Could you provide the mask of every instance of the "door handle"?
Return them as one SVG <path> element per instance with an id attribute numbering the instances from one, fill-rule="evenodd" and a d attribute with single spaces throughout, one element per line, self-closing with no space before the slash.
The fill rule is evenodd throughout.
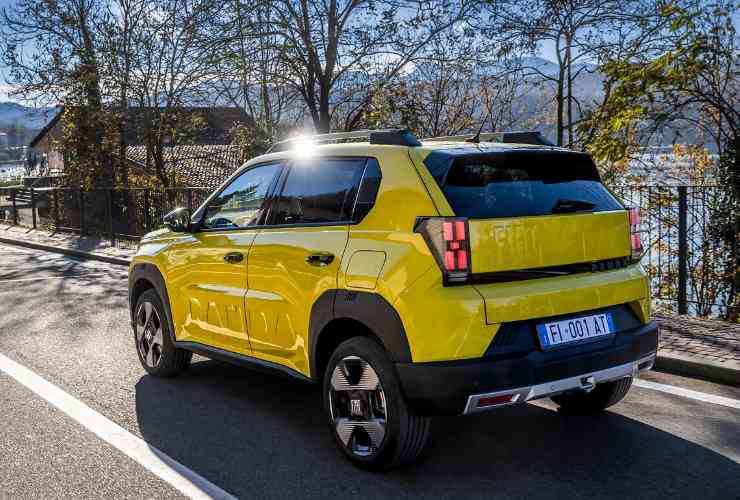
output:
<path id="1" fill-rule="evenodd" d="M 224 259 L 227 263 L 234 264 L 241 262 L 244 258 L 243 254 L 239 252 L 230 252 L 230 253 L 225 254 Z"/>
<path id="2" fill-rule="evenodd" d="M 326 252 L 318 252 L 320 253 L 310 254 L 305 258 L 307 264 L 322 267 L 326 266 L 332 262 L 335 258 L 333 254 Z"/>

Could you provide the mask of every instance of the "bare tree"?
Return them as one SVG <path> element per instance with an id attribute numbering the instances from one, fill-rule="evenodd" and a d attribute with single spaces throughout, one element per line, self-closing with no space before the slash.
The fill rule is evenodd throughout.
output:
<path id="1" fill-rule="evenodd" d="M 537 54 L 544 44 L 550 44 L 554 50 L 555 62 L 554 72 L 534 58 L 522 59 L 522 68 L 526 76 L 535 76 L 554 87 L 554 93 L 557 145 L 572 145 L 576 142 L 575 129 L 582 105 L 574 91 L 574 82 L 585 72 L 594 71 L 598 56 L 605 47 L 622 41 L 626 26 L 640 24 L 643 13 L 641 0 L 488 0 L 491 17 L 491 23 L 488 30 L 494 43 L 507 46 L 509 50 L 516 49 L 528 51 L 533 55 Z"/>
<path id="2" fill-rule="evenodd" d="M 123 185 L 128 185 L 128 163 L 126 159 L 127 136 L 124 132 L 128 126 L 126 119 L 128 115 L 127 110 L 131 103 L 131 85 L 132 71 L 136 58 L 136 50 L 142 43 L 141 37 L 143 33 L 142 26 L 151 12 L 151 0 L 110 0 L 107 6 L 107 22 L 102 26 L 101 34 L 104 57 L 102 62 L 103 72 L 103 90 L 109 100 L 113 103 L 111 115 L 115 115 L 118 123 L 118 151 L 116 157 L 118 161 L 117 167 L 119 182 Z"/>
<path id="3" fill-rule="evenodd" d="M 23 98 L 47 103 L 52 102 L 67 101 L 72 97 L 81 104 L 99 108 L 102 102 L 100 85 L 99 50 L 96 34 L 99 27 L 105 20 L 106 13 L 102 0 L 63 0 L 52 2 L 41 0 L 20 0 L 11 7 L 3 8 L 0 12 L 0 47 L 2 51 L 3 61 L 9 70 L 8 80 L 16 87 L 15 93 Z"/>
<path id="4" fill-rule="evenodd" d="M 103 137 L 106 130 L 101 87 L 101 52 L 99 30 L 106 21 L 107 13 L 102 0 L 62 0 L 51 2 L 40 0 L 20 0 L 11 7 L 3 8 L 0 14 L 0 45 L 3 61 L 8 68 L 7 80 L 14 86 L 16 95 L 39 104 L 58 103 L 81 109 L 67 114 L 79 135 L 78 139 L 67 141 L 65 145 L 74 156 L 77 175 L 69 177 L 96 185 L 112 185 L 115 177 Z"/>
<path id="5" fill-rule="evenodd" d="M 324 133 L 331 128 L 333 107 L 347 101 L 346 92 L 337 91 L 340 87 L 351 88 L 361 83 L 368 90 L 391 81 L 411 63 L 418 59 L 423 48 L 440 34 L 462 19 L 472 6 L 472 0 L 386 0 L 382 2 L 366 0 L 274 0 L 270 4 L 273 11 L 269 23 L 260 30 L 262 35 L 273 34 L 279 37 L 280 55 L 284 62 L 282 73 L 274 76 L 274 81 L 293 87 L 300 95 L 317 130 Z M 353 128 L 361 120 L 369 100 L 364 98 L 345 121 L 347 128 Z"/>
<path id="6" fill-rule="evenodd" d="M 282 55 L 282 39 L 279 34 L 271 32 L 269 28 L 275 17 L 274 9 L 268 4 L 247 5 L 238 0 L 228 3 L 225 13 L 216 21 L 224 35 L 224 47 L 215 69 L 219 77 L 214 83 L 216 92 L 215 99 L 244 109 L 254 128 L 253 135 L 261 136 L 270 142 L 278 139 L 290 129 L 300 124 L 304 118 L 303 107 L 300 96 L 294 86 L 286 85 L 283 78 L 276 78 L 276 75 L 285 75 L 289 70 Z"/>
<path id="7" fill-rule="evenodd" d="M 130 36 L 129 68 L 126 95 L 137 105 L 140 121 L 135 124 L 139 132 L 139 139 L 147 148 L 147 156 L 163 186 L 170 187 L 173 183 L 172 172 L 168 169 L 164 150 L 186 140 L 204 126 L 190 113 L 182 113 L 182 107 L 211 103 L 211 85 L 216 76 L 213 69 L 221 44 L 220 38 L 215 36 L 208 30 L 219 6 L 208 0 L 162 0 L 157 2 L 149 1 L 146 16 L 136 25 L 137 33 Z"/>

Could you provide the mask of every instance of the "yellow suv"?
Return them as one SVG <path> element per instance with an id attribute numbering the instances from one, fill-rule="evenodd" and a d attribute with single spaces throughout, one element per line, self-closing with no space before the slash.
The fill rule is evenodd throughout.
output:
<path id="1" fill-rule="evenodd" d="M 131 316 L 137 351 L 147 373 L 169 377 L 187 368 L 193 354 L 272 370 L 321 384 L 325 414 L 338 447 L 354 464 L 379 470 L 415 460 L 429 436 L 429 416 L 467 414 L 550 396 L 565 414 L 598 412 L 624 398 L 636 373 L 653 367 L 659 332 L 649 316 L 649 284 L 639 262 L 641 249 L 636 212 L 625 208 L 601 183 L 599 173 L 588 155 L 546 145 L 449 139 L 419 141 L 405 129 L 316 136 L 277 144 L 271 151 L 246 163 L 193 213 L 179 208 L 164 218 L 167 227 L 144 236 L 129 271 Z"/>

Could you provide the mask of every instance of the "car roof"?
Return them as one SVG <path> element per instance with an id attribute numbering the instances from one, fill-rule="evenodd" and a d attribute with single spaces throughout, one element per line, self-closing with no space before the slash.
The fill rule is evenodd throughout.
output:
<path id="1" fill-rule="evenodd" d="M 389 145 L 373 144 L 366 141 L 322 144 L 298 144 L 292 148 L 273 153 L 263 154 L 248 161 L 245 166 L 266 162 L 288 159 L 309 155 L 326 156 L 376 156 L 393 151 L 406 151 L 412 149 L 420 152 L 423 158 L 432 152 L 448 150 L 453 154 L 461 154 L 481 152 L 501 152 L 519 150 L 534 150 L 571 152 L 571 150 L 559 147 L 535 144 L 489 142 L 476 143 L 456 141 L 422 141 L 420 146 Z"/>

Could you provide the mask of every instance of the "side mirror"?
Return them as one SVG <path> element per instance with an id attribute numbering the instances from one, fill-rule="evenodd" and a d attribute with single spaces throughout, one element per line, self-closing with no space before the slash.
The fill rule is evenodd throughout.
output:
<path id="1" fill-rule="evenodd" d="M 180 207 L 175 209 L 164 216 L 163 221 L 168 228 L 174 232 L 189 232 L 191 225 L 191 215 L 189 209 Z"/>

